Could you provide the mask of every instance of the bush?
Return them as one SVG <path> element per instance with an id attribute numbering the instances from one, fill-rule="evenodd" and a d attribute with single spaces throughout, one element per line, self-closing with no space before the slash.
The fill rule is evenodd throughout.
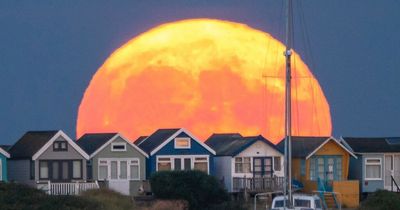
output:
<path id="1" fill-rule="evenodd" d="M 150 179 L 152 191 L 157 198 L 163 199 L 186 200 L 189 204 L 189 209 L 209 209 L 216 205 L 229 201 L 229 195 L 223 188 L 216 178 L 200 171 L 162 171 L 153 174 Z"/>
<path id="2" fill-rule="evenodd" d="M 385 210 L 389 209 L 393 210 L 400 209 L 400 197 L 397 193 L 391 192 L 384 190 L 379 190 L 372 194 L 371 194 L 361 203 L 360 210 Z"/>

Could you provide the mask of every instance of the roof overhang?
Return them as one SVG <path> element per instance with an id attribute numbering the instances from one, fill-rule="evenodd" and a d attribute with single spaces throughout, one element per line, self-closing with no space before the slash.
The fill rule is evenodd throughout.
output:
<path id="1" fill-rule="evenodd" d="M 131 146 L 141 153 L 142 154 L 147 158 L 149 157 L 147 153 L 146 153 L 141 149 L 131 142 L 121 134 L 119 133 L 117 133 L 104 144 L 100 147 L 94 152 L 90 155 L 90 158 L 92 158 L 98 153 L 101 151 L 110 144 L 117 138 L 119 137 L 125 141 Z"/>
<path id="2" fill-rule="evenodd" d="M 0 153 L 4 155 L 5 157 L 10 158 L 10 154 L 2 148 L 0 146 Z"/>
<path id="3" fill-rule="evenodd" d="M 36 160 L 41 155 L 52 145 L 55 140 L 61 136 L 62 137 L 80 154 L 87 160 L 89 160 L 89 155 L 69 137 L 62 131 L 60 129 L 45 145 L 41 147 L 39 151 L 38 151 L 32 156 L 32 160 Z"/>
<path id="4" fill-rule="evenodd" d="M 326 144 L 330 141 L 333 141 L 342 148 L 346 151 L 352 156 L 357 159 L 357 156 L 351 151 L 343 145 L 337 140 L 333 137 L 330 137 L 328 138 L 320 145 L 313 151 L 305 157 L 307 158 L 305 159 L 308 159 L 313 155 Z"/>

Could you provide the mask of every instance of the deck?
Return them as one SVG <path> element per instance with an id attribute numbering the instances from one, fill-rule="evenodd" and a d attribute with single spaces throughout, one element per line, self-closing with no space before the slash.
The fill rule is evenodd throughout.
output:
<path id="1" fill-rule="evenodd" d="M 233 191 L 237 192 L 244 191 L 251 193 L 269 192 L 282 191 L 284 182 L 284 177 L 248 177 L 250 178 L 244 177 L 233 177 Z"/>
<path id="2" fill-rule="evenodd" d="M 46 182 L 38 182 L 37 184 L 37 188 L 44 191 L 50 195 L 78 195 L 82 193 L 84 191 L 92 189 L 99 189 L 99 185 L 97 181 L 93 182 L 68 182 L 64 183 L 52 182 L 48 181 Z"/>

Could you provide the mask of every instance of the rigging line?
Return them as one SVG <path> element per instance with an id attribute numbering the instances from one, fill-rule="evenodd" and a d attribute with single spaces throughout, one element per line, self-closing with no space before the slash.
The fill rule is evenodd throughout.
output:
<path id="1" fill-rule="evenodd" d="M 305 52 L 307 59 L 309 59 L 311 69 L 314 70 L 315 70 L 315 66 L 314 57 L 311 48 L 311 44 L 310 37 L 308 32 L 308 28 L 304 13 L 303 6 L 303 5 L 301 1 L 300 0 L 298 6 L 300 25 L 302 28 L 303 33 L 302 34 L 305 46 Z"/>
<path id="2" fill-rule="evenodd" d="M 314 82 L 314 81 L 311 77 L 310 79 L 310 83 L 312 90 L 312 97 L 313 111 L 314 115 L 315 113 L 315 118 L 314 117 L 313 115 L 313 122 L 314 120 L 314 119 L 316 119 L 317 128 L 318 130 L 318 134 L 321 135 L 321 132 L 318 115 L 318 111 L 316 107 L 315 100 Z"/>
<path id="3" fill-rule="evenodd" d="M 290 57 L 293 59 L 293 68 L 292 74 L 292 80 L 294 80 L 295 104 L 296 114 L 296 122 L 295 120 L 296 126 L 294 126 L 296 130 L 296 134 L 299 135 L 300 133 L 299 134 L 300 125 L 298 101 L 298 81 L 295 79 L 293 79 L 294 78 L 297 78 L 298 74 L 297 67 L 297 62 L 296 55 L 295 57 L 294 55 Z M 293 49 L 295 45 L 294 32 L 294 28 L 292 25 L 292 29 L 291 34 L 292 32 L 291 39 L 292 47 Z M 294 24 L 294 15 L 292 15 L 291 18 L 292 18 L 291 23 Z M 292 84 L 291 89 L 293 89 L 293 85 Z M 293 2 L 294 4 L 296 3 L 294 2 Z M 292 123 L 293 125 L 293 120 Z M 291 101 L 293 101 L 292 99 Z"/>

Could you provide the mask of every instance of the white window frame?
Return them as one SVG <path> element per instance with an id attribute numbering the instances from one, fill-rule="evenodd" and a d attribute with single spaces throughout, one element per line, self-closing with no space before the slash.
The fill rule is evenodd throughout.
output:
<path id="1" fill-rule="evenodd" d="M 140 162 L 139 158 L 99 158 L 98 160 L 97 173 L 97 177 L 99 180 L 100 174 L 100 166 L 103 166 L 107 165 L 107 180 L 132 180 L 134 181 L 141 180 L 141 169 Z M 131 163 L 131 161 L 137 161 L 137 164 L 134 164 L 138 166 L 138 174 L 139 174 L 138 178 L 134 179 L 131 179 L 130 169 Z M 120 162 L 123 161 L 127 161 L 127 178 L 125 179 L 121 179 L 120 176 L 121 171 L 120 170 Z M 117 161 L 117 179 L 111 179 L 111 161 Z M 107 164 L 100 164 L 101 161 L 107 161 Z"/>
<path id="2" fill-rule="evenodd" d="M 372 158 L 365 158 L 364 163 L 364 180 L 370 181 L 377 180 L 383 180 L 383 173 L 382 168 L 383 170 L 382 162 L 383 164 L 382 158 L 374 157 L 375 158 L 370 157 Z M 367 165 L 376 165 L 380 166 L 380 178 L 368 178 L 367 175 Z M 368 160 L 379 160 L 379 163 L 368 163 L 367 164 Z"/>
<path id="3" fill-rule="evenodd" d="M 111 151 L 114 152 L 123 152 L 127 151 L 127 147 L 126 142 L 115 142 L 111 143 Z M 114 146 L 122 146 L 120 145 L 124 146 L 124 149 L 114 149 Z"/>
<path id="4" fill-rule="evenodd" d="M 208 155 L 158 155 L 156 159 L 156 171 L 158 171 L 158 163 L 161 162 L 168 162 L 166 161 L 161 161 L 158 159 L 163 158 L 169 158 L 169 161 L 171 165 L 171 170 L 172 172 L 175 168 L 175 163 L 174 159 L 181 159 L 181 166 L 184 166 L 184 159 L 188 159 L 187 158 L 191 159 L 191 170 L 194 170 L 194 161 L 195 163 L 196 158 L 206 158 L 207 164 L 207 174 L 210 174 L 210 160 Z M 201 161 L 196 161 L 197 162 L 206 162 L 203 160 Z"/>
<path id="5" fill-rule="evenodd" d="M 243 156 L 237 156 L 239 157 L 234 157 L 234 170 L 235 174 L 248 174 L 253 173 L 253 157 Z M 244 158 L 249 158 L 250 170 L 249 172 L 244 172 L 243 164 L 245 163 L 244 160 Z M 242 168 L 242 172 L 236 172 L 236 159 L 239 158 L 241 159 Z"/>
<path id="6" fill-rule="evenodd" d="M 177 149 L 190 149 L 191 147 L 191 139 L 188 137 L 176 137 L 174 140 L 174 148 Z M 177 145 L 177 141 L 179 141 L 180 140 L 184 140 L 188 141 L 188 145 L 186 146 L 181 146 Z"/>

